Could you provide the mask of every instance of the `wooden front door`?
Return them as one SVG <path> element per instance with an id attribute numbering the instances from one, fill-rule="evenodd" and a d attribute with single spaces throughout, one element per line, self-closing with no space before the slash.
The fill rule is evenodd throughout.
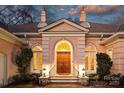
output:
<path id="1" fill-rule="evenodd" d="M 71 55 L 70 52 L 57 52 L 57 73 L 60 74 L 69 74 L 71 71 L 71 61 L 70 63 L 71 59 Z"/>

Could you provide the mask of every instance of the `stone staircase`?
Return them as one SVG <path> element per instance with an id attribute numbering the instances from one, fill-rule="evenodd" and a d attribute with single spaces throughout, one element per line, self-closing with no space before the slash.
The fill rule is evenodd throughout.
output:
<path id="1" fill-rule="evenodd" d="M 75 76 L 67 76 L 61 75 L 63 76 L 52 76 L 49 78 L 49 82 L 52 83 L 79 83 L 79 78 Z"/>

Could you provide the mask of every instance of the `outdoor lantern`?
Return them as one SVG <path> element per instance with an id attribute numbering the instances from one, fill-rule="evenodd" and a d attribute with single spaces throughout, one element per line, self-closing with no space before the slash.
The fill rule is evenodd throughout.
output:
<path id="1" fill-rule="evenodd" d="M 85 75 L 85 66 L 83 64 L 82 71 L 82 77 L 86 76 Z"/>
<path id="2" fill-rule="evenodd" d="M 43 68 L 43 72 L 41 73 L 43 73 L 43 77 L 46 77 L 46 68 Z"/>

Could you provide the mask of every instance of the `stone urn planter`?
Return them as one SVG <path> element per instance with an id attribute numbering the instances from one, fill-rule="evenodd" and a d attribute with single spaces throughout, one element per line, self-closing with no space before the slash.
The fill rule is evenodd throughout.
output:
<path id="1" fill-rule="evenodd" d="M 49 77 L 45 77 L 41 76 L 40 78 L 39 76 L 39 85 L 40 85 L 44 86 L 48 84 L 49 80 Z"/>
<path id="2" fill-rule="evenodd" d="M 84 77 L 80 77 L 79 80 L 80 84 L 86 86 L 88 85 L 89 77 L 85 76 Z"/>

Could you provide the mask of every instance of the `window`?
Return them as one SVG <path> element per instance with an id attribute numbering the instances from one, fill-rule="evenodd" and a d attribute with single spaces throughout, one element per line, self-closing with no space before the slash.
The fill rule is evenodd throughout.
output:
<path id="1" fill-rule="evenodd" d="M 95 69 L 96 65 L 95 67 L 96 61 L 96 48 L 93 46 L 88 46 L 85 50 L 85 68 L 86 72 L 90 73 L 95 72 L 96 68 Z"/>
<path id="2" fill-rule="evenodd" d="M 113 53 L 112 49 L 108 49 L 107 52 L 107 53 L 112 60 Z"/>
<path id="3" fill-rule="evenodd" d="M 33 54 L 32 67 L 34 73 L 34 71 L 38 71 L 42 70 L 42 48 L 38 46 L 37 46 L 33 48 Z"/>

